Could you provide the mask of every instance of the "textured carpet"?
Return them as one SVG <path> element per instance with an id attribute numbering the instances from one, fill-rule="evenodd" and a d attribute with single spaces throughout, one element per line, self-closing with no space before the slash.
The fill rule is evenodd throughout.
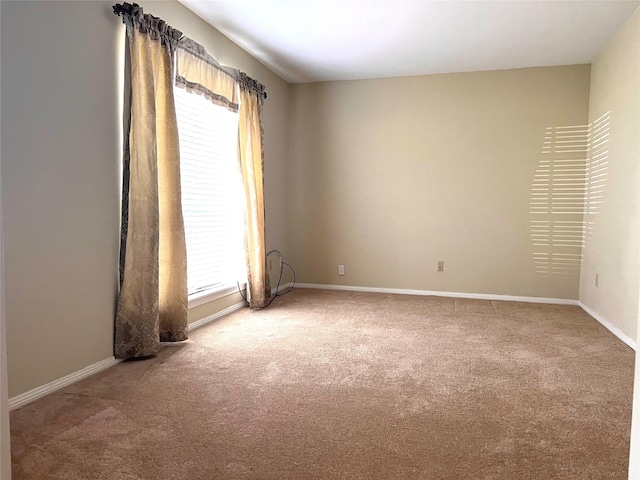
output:
<path id="1" fill-rule="evenodd" d="M 578 307 L 460 299 L 297 289 L 261 312 L 243 309 L 193 332 L 189 342 L 167 345 L 156 358 L 122 363 L 11 413 L 14 480 L 29 479 L 437 479 L 548 480 L 627 479 L 634 353 Z"/>

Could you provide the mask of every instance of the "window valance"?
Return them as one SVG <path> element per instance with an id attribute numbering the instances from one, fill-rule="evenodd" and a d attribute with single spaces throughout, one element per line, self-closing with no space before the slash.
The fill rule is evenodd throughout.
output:
<path id="1" fill-rule="evenodd" d="M 238 111 L 239 99 L 238 86 L 254 93 L 263 101 L 267 96 L 264 85 L 237 69 L 222 65 L 206 51 L 204 47 L 170 26 L 158 17 L 144 13 L 142 8 L 137 4 L 122 3 L 114 5 L 113 9 L 115 14 L 123 17 L 125 23 L 135 27 L 142 33 L 149 33 L 152 38 L 157 39 L 168 45 L 175 51 L 176 63 L 175 77 L 176 85 L 186 89 L 191 92 L 200 94 L 217 104 L 226 107 L 232 111 Z"/>
<path id="2" fill-rule="evenodd" d="M 204 96 L 218 105 L 225 106 L 230 110 L 237 112 L 239 103 L 238 78 L 240 74 L 237 70 L 220 65 L 202 46 L 190 39 L 184 37 L 179 43 L 176 55 L 176 84 L 190 91 Z"/>

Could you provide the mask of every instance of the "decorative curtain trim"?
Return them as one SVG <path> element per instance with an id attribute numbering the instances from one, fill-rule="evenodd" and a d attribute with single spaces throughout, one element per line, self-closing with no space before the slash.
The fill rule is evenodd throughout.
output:
<path id="1" fill-rule="evenodd" d="M 121 196 L 121 231 L 119 263 L 119 289 L 122 289 L 124 279 L 126 251 L 129 221 L 128 216 L 130 173 L 130 151 L 131 109 L 131 103 L 132 93 L 130 76 L 125 75 L 124 102 L 124 111 L 126 115 L 123 126 L 123 172 Z M 131 56 L 128 36 L 127 36 L 125 51 L 125 72 L 131 72 Z"/>
<path id="2" fill-rule="evenodd" d="M 176 84 L 178 87 L 185 88 L 188 92 L 200 95 L 206 98 L 215 104 L 224 107 L 233 112 L 237 113 L 239 109 L 239 104 L 231 102 L 229 99 L 222 95 L 216 94 L 204 86 L 196 82 L 187 81 L 184 77 L 177 75 L 176 78 Z"/>
<path id="3" fill-rule="evenodd" d="M 239 72 L 238 81 L 241 87 L 247 90 L 251 91 L 257 95 L 261 103 L 260 102 L 261 107 L 263 102 L 267 97 L 267 94 L 265 90 L 265 86 L 257 81 L 253 79 L 243 72 Z"/>

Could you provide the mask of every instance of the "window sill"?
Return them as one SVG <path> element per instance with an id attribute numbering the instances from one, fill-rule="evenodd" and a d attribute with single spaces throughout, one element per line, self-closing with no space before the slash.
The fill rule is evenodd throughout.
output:
<path id="1" fill-rule="evenodd" d="M 216 300 L 234 293 L 238 293 L 238 287 L 236 285 L 207 290 L 193 294 L 188 297 L 188 308 L 190 309 Z M 241 283 L 240 287 L 243 291 L 246 287 L 246 283 Z"/>

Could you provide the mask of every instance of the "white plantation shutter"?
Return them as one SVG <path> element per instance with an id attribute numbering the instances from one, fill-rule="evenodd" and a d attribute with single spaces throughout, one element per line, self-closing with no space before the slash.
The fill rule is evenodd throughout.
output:
<path id="1" fill-rule="evenodd" d="M 237 156 L 238 114 L 215 104 L 201 96 L 176 87 L 175 92 L 176 111 L 180 143 L 182 202 L 187 250 L 187 283 L 189 295 L 204 291 L 223 289 L 246 279 L 242 230 L 242 218 L 244 195 L 242 195 Z"/>

